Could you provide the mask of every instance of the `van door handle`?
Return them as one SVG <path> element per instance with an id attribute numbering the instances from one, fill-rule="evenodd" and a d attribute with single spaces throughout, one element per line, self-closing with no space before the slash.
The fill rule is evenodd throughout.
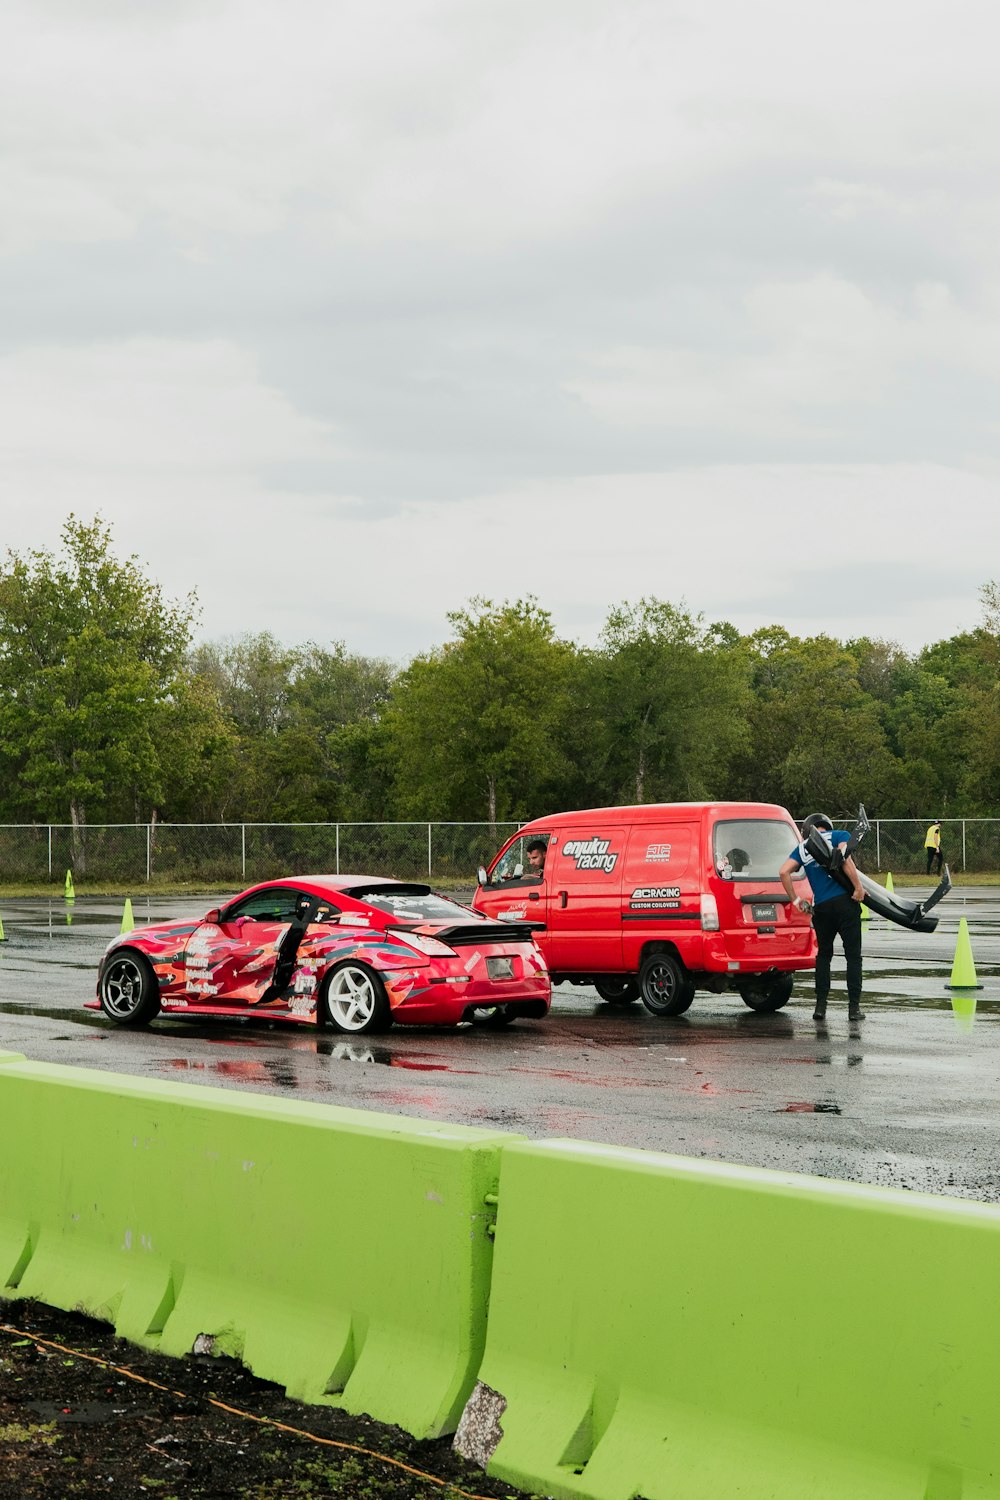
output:
<path id="1" fill-rule="evenodd" d="M 532 901 L 537 901 L 541 898 L 537 891 L 529 892 L 528 899 Z"/>
<path id="2" fill-rule="evenodd" d="M 559 903 L 561 908 L 566 908 L 568 901 L 568 894 L 565 890 L 558 892 L 559 898 Z"/>

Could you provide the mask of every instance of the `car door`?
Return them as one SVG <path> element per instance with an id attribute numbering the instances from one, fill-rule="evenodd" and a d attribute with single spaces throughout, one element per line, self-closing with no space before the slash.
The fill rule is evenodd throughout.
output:
<path id="1" fill-rule="evenodd" d="M 622 963 L 621 885 L 625 830 L 622 826 L 589 822 L 559 828 L 558 837 L 550 843 L 545 863 L 545 882 L 547 890 L 547 925 L 544 953 L 552 971 L 564 973 L 620 972 Z"/>
<path id="2" fill-rule="evenodd" d="M 189 937 L 185 952 L 185 992 L 190 1003 L 225 1008 L 258 1003 L 274 972 L 278 946 L 292 919 L 302 893 L 292 887 L 276 886 L 262 888 L 247 895 L 222 912 L 218 923 L 203 922 Z"/>

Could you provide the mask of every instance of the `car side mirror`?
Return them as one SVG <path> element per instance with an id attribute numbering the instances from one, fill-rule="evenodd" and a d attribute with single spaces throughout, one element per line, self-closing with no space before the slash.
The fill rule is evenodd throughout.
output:
<path id="1" fill-rule="evenodd" d="M 484 865 L 479 865 L 477 875 L 478 884 L 481 886 L 488 884 L 488 876 Z"/>
<path id="2" fill-rule="evenodd" d="M 203 919 L 203 922 L 218 925 L 221 917 L 221 909 L 215 908 L 208 911 Z"/>

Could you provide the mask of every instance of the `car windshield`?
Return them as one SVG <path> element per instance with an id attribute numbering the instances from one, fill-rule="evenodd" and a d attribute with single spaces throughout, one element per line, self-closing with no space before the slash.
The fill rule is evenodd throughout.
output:
<path id="1" fill-rule="evenodd" d="M 738 881 L 777 881 L 781 867 L 799 841 L 799 833 L 791 823 L 775 819 L 743 819 L 719 822 L 714 828 L 714 863 L 716 872 L 724 879 Z"/>
<path id="2" fill-rule="evenodd" d="M 344 894 L 389 914 L 399 923 L 464 923 L 483 919 L 467 908 L 438 895 L 425 885 L 400 884 L 357 887 L 346 890 Z"/>

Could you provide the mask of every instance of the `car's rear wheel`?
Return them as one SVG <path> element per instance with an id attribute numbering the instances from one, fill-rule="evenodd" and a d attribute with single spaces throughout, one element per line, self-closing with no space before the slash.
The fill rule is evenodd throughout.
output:
<path id="1" fill-rule="evenodd" d="M 676 1016 L 685 1012 L 691 1005 L 695 992 L 695 984 L 677 958 L 668 953 L 655 953 L 645 958 L 640 971 L 639 982 L 640 996 L 643 1004 L 652 1014 L 660 1016 Z"/>
<path id="2" fill-rule="evenodd" d="M 476 1009 L 472 1015 L 472 1021 L 474 1025 L 495 1029 L 501 1029 L 512 1023 L 516 1018 L 513 1010 L 507 1005 L 500 1004 L 492 1007 Z"/>
<path id="3" fill-rule="evenodd" d="M 634 979 L 623 977 L 607 977 L 594 981 L 594 987 L 604 1001 L 614 1006 L 624 1006 L 636 1002 L 639 998 L 639 987 Z"/>
<path id="4" fill-rule="evenodd" d="M 324 983 L 321 1000 L 323 1018 L 334 1028 L 342 1033 L 360 1034 L 387 1030 L 392 1023 L 391 1011 L 384 984 L 376 972 L 355 961 L 348 961 L 338 966 L 330 972 Z"/>
<path id="5" fill-rule="evenodd" d="M 793 974 L 780 974 L 766 979 L 762 977 L 740 982 L 739 991 L 745 1004 L 755 1011 L 761 1013 L 775 1012 L 787 1004 L 792 994 L 794 979 Z"/>
<path id="6" fill-rule="evenodd" d="M 161 1011 L 158 982 L 151 965 L 143 955 L 132 949 L 122 949 L 115 952 L 107 962 L 102 973 L 99 990 L 101 1007 L 116 1024 L 137 1027 L 146 1025 Z"/>

